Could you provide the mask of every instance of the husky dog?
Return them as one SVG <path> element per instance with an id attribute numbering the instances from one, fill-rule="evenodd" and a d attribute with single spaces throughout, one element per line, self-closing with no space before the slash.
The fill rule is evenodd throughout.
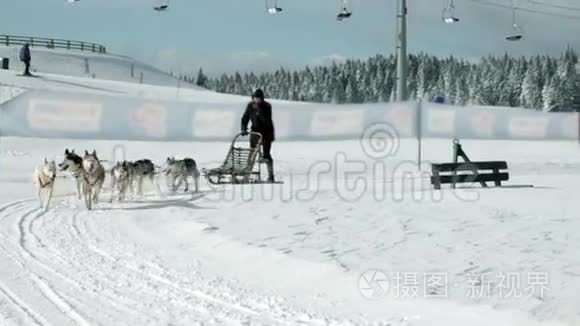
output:
<path id="1" fill-rule="evenodd" d="M 92 201 L 96 204 L 98 203 L 98 197 L 102 187 L 105 177 L 105 170 L 98 158 L 95 149 L 91 154 L 86 150 L 82 162 L 83 173 L 82 177 L 83 181 L 83 193 L 85 197 L 85 201 L 88 209 L 92 209 Z"/>
<path id="2" fill-rule="evenodd" d="M 123 201 L 128 188 L 130 184 L 129 166 L 127 160 L 122 162 L 117 162 L 115 166 L 111 169 L 111 178 L 112 182 L 111 187 L 111 195 L 110 202 L 113 202 L 115 190 L 117 191 L 118 195 L 118 201 Z"/>
<path id="3" fill-rule="evenodd" d="M 84 173 L 83 168 L 83 163 L 82 165 L 83 160 L 81 156 L 75 154 L 74 149 L 70 151 L 66 148 L 64 155 L 64 161 L 57 165 L 61 171 L 66 171 L 70 172 L 73 177 L 75 178 L 78 198 L 79 200 L 81 199 L 82 189 L 81 188 L 83 181 L 81 177 Z"/>
<path id="4" fill-rule="evenodd" d="M 195 192 L 199 192 L 199 181 L 200 173 L 197 166 L 196 161 L 190 158 L 186 158 L 182 160 L 177 160 L 173 157 L 168 157 L 166 161 L 166 167 L 164 171 L 168 179 L 168 184 L 172 192 L 175 192 L 182 182 L 185 182 L 185 192 L 187 192 L 189 188 L 189 185 L 187 180 L 189 176 L 192 176 L 195 186 Z M 178 183 L 176 184 L 177 179 Z"/>
<path id="5" fill-rule="evenodd" d="M 33 173 L 33 182 L 37 190 L 38 196 L 40 203 L 40 207 L 46 210 L 49 208 L 50 203 L 52 196 L 54 187 L 54 183 L 56 176 L 56 165 L 55 161 L 48 161 L 45 157 L 43 164 L 36 167 Z M 43 197 L 43 193 L 45 194 Z"/>
<path id="6" fill-rule="evenodd" d="M 131 188 L 131 192 L 134 193 L 134 183 L 137 182 L 137 194 L 142 196 L 142 191 L 143 179 L 146 177 L 154 184 L 157 186 L 155 182 L 155 166 L 151 160 L 147 159 L 142 159 L 132 162 L 127 162 L 128 171 L 129 175 L 129 184 Z"/>

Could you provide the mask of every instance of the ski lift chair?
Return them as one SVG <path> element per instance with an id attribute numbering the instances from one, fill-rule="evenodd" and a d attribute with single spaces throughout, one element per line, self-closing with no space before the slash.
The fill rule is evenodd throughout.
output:
<path id="1" fill-rule="evenodd" d="M 169 1 L 167 0 L 160 0 L 162 1 L 157 1 L 153 8 L 154 10 L 159 12 L 166 11 L 169 7 Z"/>
<path id="2" fill-rule="evenodd" d="M 454 2 L 450 1 L 447 7 L 443 9 L 442 14 L 442 19 L 445 23 L 450 24 L 456 23 L 459 22 L 459 17 L 458 19 L 456 15 L 455 17 L 455 9 Z"/>
<path id="3" fill-rule="evenodd" d="M 523 33 L 521 28 L 515 24 L 514 23 L 512 31 L 506 36 L 506 40 L 509 41 L 519 41 L 523 39 Z"/>
<path id="4" fill-rule="evenodd" d="M 337 15 L 337 20 L 342 21 L 343 19 L 347 19 L 351 17 L 352 16 L 352 12 L 350 12 L 346 7 L 344 8 L 343 8 L 341 12 Z"/>
<path id="5" fill-rule="evenodd" d="M 337 16 L 337 20 L 340 21 L 350 18 L 352 15 L 352 10 L 350 10 L 350 7 L 349 0 L 338 0 L 339 12 Z"/>
<path id="6" fill-rule="evenodd" d="M 448 9 L 443 10 L 442 19 L 445 23 L 450 24 L 451 24 L 459 22 L 459 18 L 455 17 L 452 12 L 448 11 Z"/>
<path id="7" fill-rule="evenodd" d="M 281 12 L 282 12 L 282 8 L 276 7 L 271 7 L 273 8 L 268 8 L 267 10 L 269 14 L 277 14 Z"/>
<path id="8" fill-rule="evenodd" d="M 523 33 L 522 29 L 518 25 L 516 19 L 516 14 L 517 8 L 514 6 L 512 13 L 512 29 L 506 37 L 507 42 L 508 41 L 519 41 L 524 38 L 523 37 Z"/>
<path id="9" fill-rule="evenodd" d="M 266 0 L 265 3 L 266 9 L 269 14 L 277 14 L 283 11 L 283 9 L 279 6 L 278 5 L 278 1 L 276 0 Z"/>

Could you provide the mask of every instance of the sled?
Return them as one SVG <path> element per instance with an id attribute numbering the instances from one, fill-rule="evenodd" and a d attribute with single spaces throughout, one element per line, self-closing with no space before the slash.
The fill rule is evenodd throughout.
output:
<path id="1" fill-rule="evenodd" d="M 249 142 L 246 143 L 249 147 L 242 147 L 237 144 L 239 137 L 246 136 L 242 133 L 237 134 L 232 141 L 229 151 L 223 163 L 220 167 L 211 169 L 204 169 L 203 173 L 209 183 L 217 185 L 220 184 L 255 184 L 264 183 L 261 179 L 261 165 L 263 162 L 261 156 L 262 134 L 255 132 L 249 132 L 248 135 L 258 137 L 253 147 L 249 146 Z"/>

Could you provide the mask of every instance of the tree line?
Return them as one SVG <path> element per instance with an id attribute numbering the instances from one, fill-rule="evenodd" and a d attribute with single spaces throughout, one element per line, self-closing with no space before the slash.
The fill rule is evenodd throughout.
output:
<path id="1" fill-rule="evenodd" d="M 454 57 L 440 58 L 423 53 L 409 56 L 409 66 L 408 75 L 410 99 L 431 100 L 435 95 L 444 97 L 446 103 L 458 105 L 480 105 L 522 107 L 540 110 L 580 111 L 580 79 L 577 71 L 578 57 L 574 50 L 568 48 L 558 57 L 539 55 L 531 57 L 513 57 L 506 54 L 502 56 L 486 56 L 476 62 L 472 62 Z M 326 103 L 361 103 L 393 101 L 395 97 L 396 71 L 396 58 L 392 55 L 387 57 L 378 55 L 365 60 L 350 60 L 325 66 L 308 67 L 292 71 L 281 68 L 273 72 L 224 74 L 216 78 L 207 77 L 200 68 L 196 76 L 181 76 L 181 79 L 218 92 L 245 95 L 251 94 L 255 88 L 263 88 L 269 98 Z"/>

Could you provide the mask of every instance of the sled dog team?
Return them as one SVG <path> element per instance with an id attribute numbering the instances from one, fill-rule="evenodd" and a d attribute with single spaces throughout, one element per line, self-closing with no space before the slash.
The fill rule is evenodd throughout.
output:
<path id="1" fill-rule="evenodd" d="M 196 161 L 190 158 L 178 160 L 173 157 L 168 157 L 163 168 L 156 166 L 150 159 L 143 159 L 131 162 L 127 161 L 117 162 L 110 171 L 111 181 L 111 203 L 114 199 L 116 193 L 118 201 L 124 201 L 127 193 L 135 194 L 135 183 L 137 187 L 137 194 L 142 195 L 143 180 L 147 179 L 159 189 L 159 187 L 155 181 L 156 170 L 166 175 L 169 188 L 174 193 L 185 182 L 185 193 L 189 190 L 188 177 L 192 176 L 196 192 L 198 192 L 200 174 Z M 91 152 L 85 151 L 83 156 L 76 154 L 74 150 L 65 149 L 64 158 L 58 166 L 59 171 L 68 172 L 75 179 L 78 198 L 84 201 L 88 210 L 92 209 L 93 204 L 97 204 L 102 187 L 105 180 L 106 171 L 95 150 Z M 33 182 L 36 188 L 41 208 L 48 209 L 52 197 L 57 171 L 57 166 L 54 160 L 50 162 L 45 158 L 43 163 L 36 167 L 33 173 Z"/>

